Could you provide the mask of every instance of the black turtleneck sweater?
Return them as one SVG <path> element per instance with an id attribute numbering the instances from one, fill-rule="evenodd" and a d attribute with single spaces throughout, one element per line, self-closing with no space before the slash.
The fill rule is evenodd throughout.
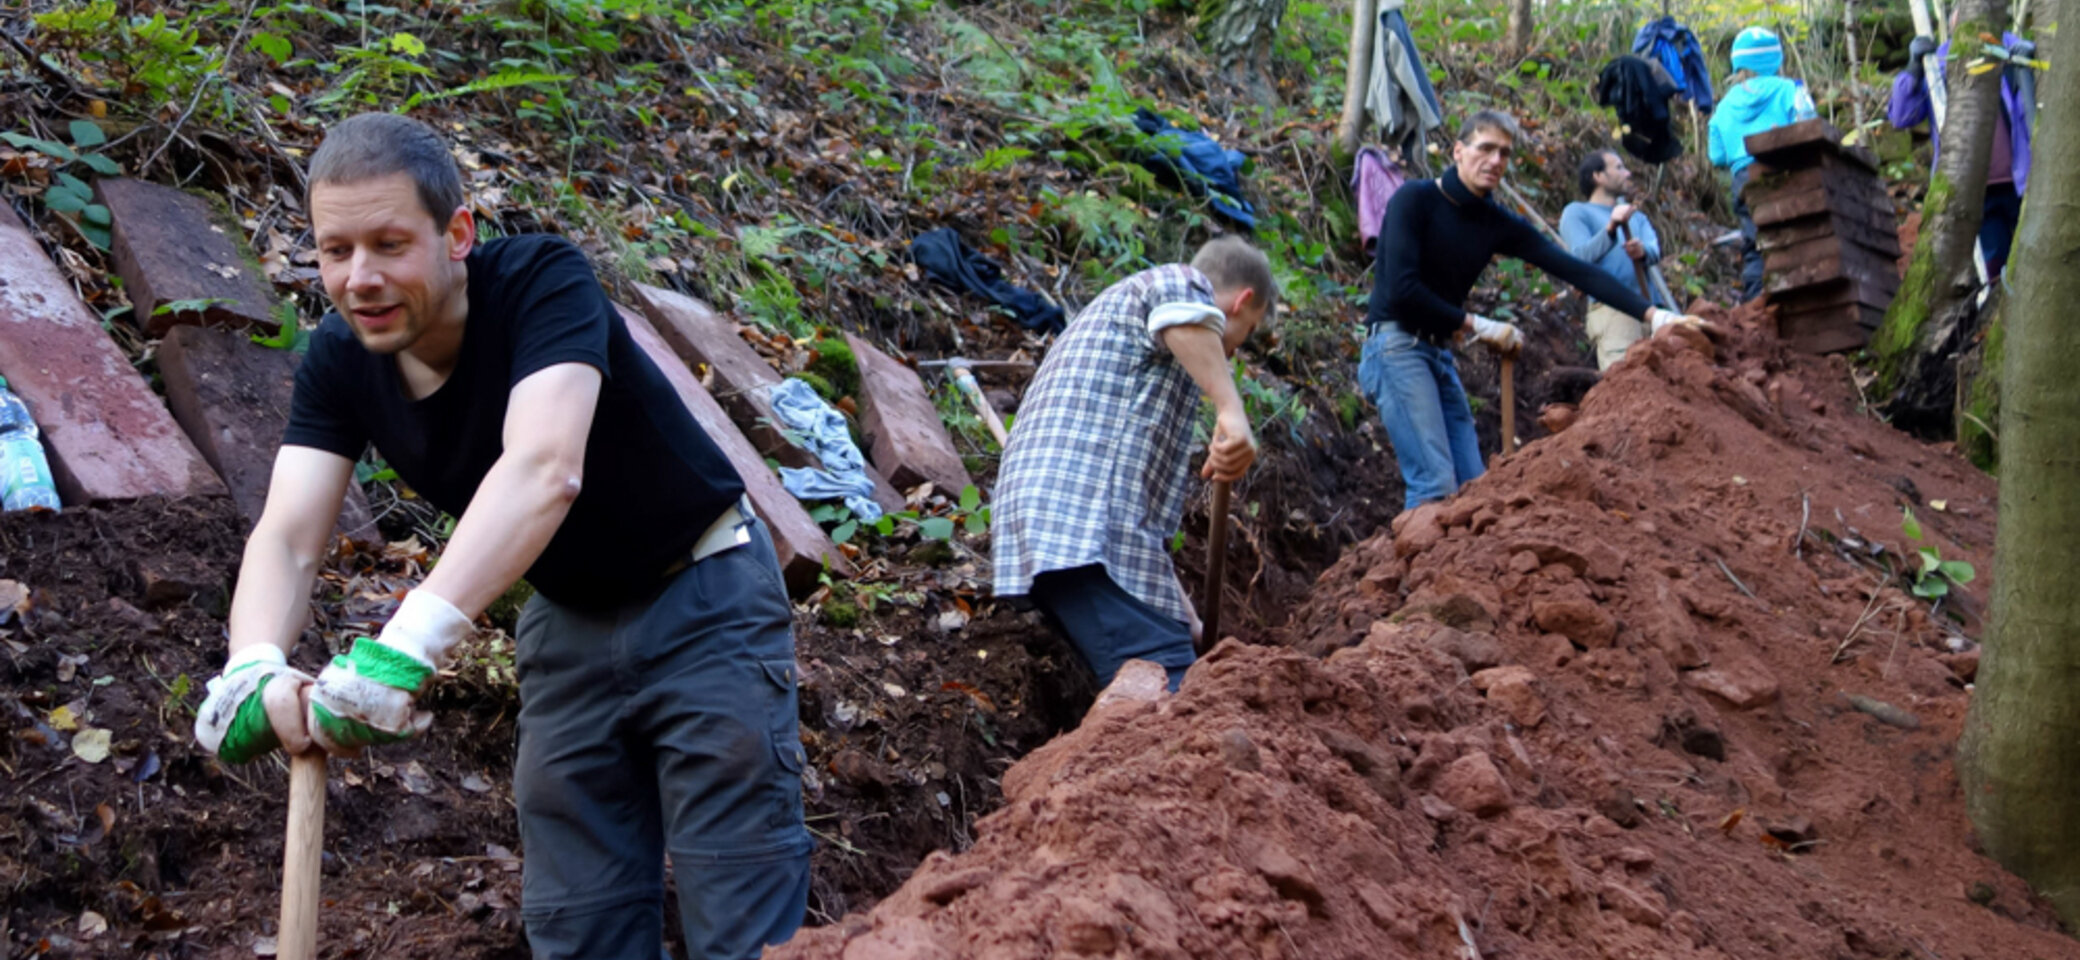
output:
<path id="1" fill-rule="evenodd" d="M 1466 297 L 1492 258 L 1497 254 L 1525 260 L 1618 310 L 1643 321 L 1650 305 L 1635 291 L 1597 267 L 1575 258 L 1540 235 L 1530 224 L 1483 197 L 1476 196 L 1461 182 L 1455 169 L 1448 169 L 1440 179 L 1408 182 L 1396 192 L 1387 206 L 1377 246 L 1376 279 L 1367 317 L 1367 326 L 1391 322 L 1423 341 L 1443 345 L 1463 327 Z"/>

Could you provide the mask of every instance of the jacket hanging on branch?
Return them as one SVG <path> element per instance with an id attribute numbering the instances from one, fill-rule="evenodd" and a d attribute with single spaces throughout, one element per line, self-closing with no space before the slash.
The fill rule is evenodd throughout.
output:
<path id="1" fill-rule="evenodd" d="M 1422 138 L 1431 130 L 1442 125 L 1442 110 L 1401 9 L 1405 0 L 1357 0 L 1362 3 L 1376 3 L 1377 27 L 1373 44 L 1369 86 L 1366 95 L 1366 109 L 1371 113 L 1384 141 L 1398 147 L 1404 160 L 1423 170 Z"/>
<path id="2" fill-rule="evenodd" d="M 1247 158 L 1239 151 L 1225 148 L 1204 133 L 1181 130 L 1146 107 L 1137 109 L 1134 119 L 1135 127 L 1151 138 L 1151 149 L 1141 160 L 1142 165 L 1181 186 L 1193 195 L 1206 197 L 1215 211 L 1247 229 L 1254 229 L 1255 218 L 1253 206 L 1243 199 L 1240 172 Z"/>
<path id="3" fill-rule="evenodd" d="M 1659 63 L 1668 74 L 1678 92 L 1694 103 L 1699 110 L 1709 113 L 1713 108 L 1715 100 L 1709 72 L 1697 39 L 1691 30 L 1671 17 L 1662 17 L 1645 25 L 1637 32 L 1632 47 L 1632 52 Z"/>
<path id="4" fill-rule="evenodd" d="M 1643 162 L 1661 164 L 1683 154 L 1683 144 L 1673 129 L 1669 98 L 1681 91 L 1658 65 L 1636 56 L 1618 57 L 1604 67 L 1595 90 L 1596 103 L 1613 108 L 1628 130 L 1621 138 L 1621 144 L 1626 151 Z"/>
<path id="5" fill-rule="evenodd" d="M 1005 281 L 999 264 L 964 243 L 953 228 L 940 228 L 914 238 L 910 247 L 911 256 L 921 269 L 934 280 L 952 289 L 980 296 L 1013 312 L 1021 326 L 1041 334 L 1058 332 L 1066 326 L 1063 311 L 1036 293 Z"/>

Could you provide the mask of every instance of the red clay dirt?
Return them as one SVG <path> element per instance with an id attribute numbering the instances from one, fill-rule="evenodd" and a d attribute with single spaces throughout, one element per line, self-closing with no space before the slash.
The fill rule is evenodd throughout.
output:
<path id="1" fill-rule="evenodd" d="M 1990 569 L 1995 484 L 1950 453 L 1928 448 L 1861 414 L 1843 363 L 1786 354 L 1749 316 L 1724 318 L 1732 342 L 1694 344 L 1670 335 L 1641 346 L 1586 397 L 1572 426 L 1515 454 L 1449 502 L 1405 516 L 1325 571 L 1284 648 L 1225 643 L 1193 669 L 1177 697 L 1110 703 L 1005 773 L 1003 808 L 978 823 L 972 850 L 934 856 L 875 910 L 803 934 L 768 958 L 1278 957 L 1629 958 L 2078 958 L 2080 948 L 2023 884 L 1974 851 L 1952 763 L 1968 695 L 1984 579 L 1933 613 L 1882 568 L 1904 550 L 1900 508 L 1910 504 L 1941 554 Z"/>

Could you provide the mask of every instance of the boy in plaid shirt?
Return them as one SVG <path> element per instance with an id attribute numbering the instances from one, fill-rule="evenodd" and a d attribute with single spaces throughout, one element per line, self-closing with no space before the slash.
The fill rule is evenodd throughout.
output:
<path id="1" fill-rule="evenodd" d="M 1266 256 L 1239 237 L 1224 236 L 1204 244 L 1190 265 L 1174 264 L 1143 271 L 1108 288 L 1070 323 L 1045 358 L 1021 407 L 1004 454 L 993 511 L 994 581 L 999 597 L 1028 596 L 1061 628 L 1104 687 L 1128 659 L 1147 659 L 1166 667 L 1173 691 L 1191 663 L 1200 624 L 1171 562 L 1166 544 L 1181 522 L 1189 491 L 1193 430 L 1202 393 L 1214 403 L 1217 423 L 1200 476 L 1218 481 L 1238 480 L 1255 459 L 1255 440 L 1227 361 L 1266 317 L 1278 295 Z"/>

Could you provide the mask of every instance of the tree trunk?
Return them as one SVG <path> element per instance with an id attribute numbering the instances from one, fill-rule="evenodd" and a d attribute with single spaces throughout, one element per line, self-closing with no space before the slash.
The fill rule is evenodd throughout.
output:
<path id="1" fill-rule="evenodd" d="M 1506 41 L 1509 54 L 1513 57 L 1521 57 L 1529 53 L 1532 45 L 1534 22 L 1532 0 L 1511 0 L 1508 17 Z"/>
<path id="2" fill-rule="evenodd" d="M 1954 51 L 1947 66 L 1948 109 L 1941 135 L 1943 150 L 1922 209 L 1923 225 L 1906 277 L 1871 345 L 1877 361 L 1877 390 L 1895 424 L 1921 433 L 1943 433 L 1951 422 L 1955 396 L 1955 353 L 1972 328 L 1973 296 L 1977 286 L 1974 251 L 1981 220 L 1991 143 L 1999 105 L 2000 70 L 1990 70 L 1975 76 L 1964 65 L 1972 56 Z M 2008 13 L 2003 0 L 1959 0 L 1962 7 L 1959 36 L 2001 35 Z"/>
<path id="3" fill-rule="evenodd" d="M 1205 38 L 1215 54 L 1217 64 L 1232 84 L 1259 102 L 1268 104 L 1277 100 L 1268 73 L 1269 54 L 1286 8 L 1286 0 L 1203 0 L 1200 10 Z"/>
<path id="4" fill-rule="evenodd" d="M 1990 473 L 1997 472 L 1999 461 L 2000 388 L 2005 344 L 2005 315 L 2009 308 L 2007 300 L 1997 289 L 1985 312 L 1984 333 L 1959 357 L 1957 372 L 1957 397 L 1954 430 L 1959 452 L 1977 467 Z"/>
<path id="5" fill-rule="evenodd" d="M 1348 159 L 1356 155 L 1364 136 L 1365 105 L 1372 61 L 1372 48 L 1377 27 L 1376 7 L 1373 0 L 1352 0 L 1352 22 L 1344 104 L 1334 143 L 1336 169 L 1343 170 Z"/>
<path id="6" fill-rule="evenodd" d="M 1960 747 L 1959 770 L 1970 819 L 1988 855 L 2030 883 L 2056 907 L 2068 925 L 2080 925 L 2080 695 L 2080 588 L 2080 497 L 2080 387 L 2070 361 L 2080 354 L 2080 326 L 2070 322 L 2080 283 L 2071 266 L 2080 260 L 2080 167 L 2058 162 L 2044 166 L 2030 185 L 2031 213 L 2021 229 L 2012 277 L 2014 297 L 2006 312 L 2002 405 L 2002 467 L 1990 624 Z M 2080 149 L 2080 30 L 2062 30 L 2046 42 L 2050 91 L 2043 98 L 2037 150 L 2045 157 L 2074 156 Z M 1978 28 L 1961 24 L 1956 35 L 1975 36 Z"/>

